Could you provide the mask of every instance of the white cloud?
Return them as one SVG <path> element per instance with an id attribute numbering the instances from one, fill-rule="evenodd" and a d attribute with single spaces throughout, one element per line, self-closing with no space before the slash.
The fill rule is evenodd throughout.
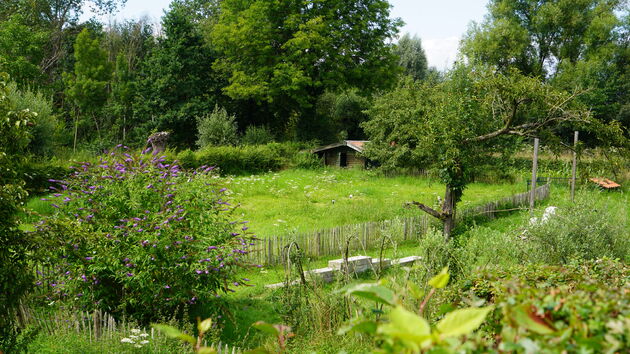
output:
<path id="1" fill-rule="evenodd" d="M 438 38 L 432 38 L 422 39 L 422 45 L 426 54 L 429 66 L 434 66 L 441 70 L 449 68 L 453 63 L 455 61 L 458 49 L 460 38 L 453 36 L 454 37 Z"/>

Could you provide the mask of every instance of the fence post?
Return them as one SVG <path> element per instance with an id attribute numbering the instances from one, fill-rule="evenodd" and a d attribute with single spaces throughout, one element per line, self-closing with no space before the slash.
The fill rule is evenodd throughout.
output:
<path id="1" fill-rule="evenodd" d="M 578 136 L 579 132 L 575 130 L 574 135 L 574 147 L 573 154 L 572 169 L 571 190 L 571 201 L 573 202 L 574 201 L 575 189 L 576 179 L 577 157 L 577 152 Z"/>
<path id="2" fill-rule="evenodd" d="M 535 206 L 536 189 L 537 169 L 537 162 L 539 143 L 539 139 L 535 137 L 534 142 L 534 153 L 533 157 L 532 176 L 531 184 L 530 205 L 530 215 L 533 215 L 533 211 Z"/>

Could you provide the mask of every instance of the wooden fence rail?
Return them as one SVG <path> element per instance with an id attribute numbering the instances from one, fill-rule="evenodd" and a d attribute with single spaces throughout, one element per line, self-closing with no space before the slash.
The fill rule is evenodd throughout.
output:
<path id="1" fill-rule="evenodd" d="M 270 266 L 284 263 L 282 249 L 290 242 L 296 242 L 307 257 L 336 256 L 342 256 L 346 244 L 349 240 L 349 250 L 352 251 L 376 248 L 382 241 L 382 237 L 385 236 L 396 242 L 411 240 L 416 240 L 425 235 L 432 225 L 437 226 L 435 219 L 425 213 L 416 216 L 396 218 L 391 220 L 341 226 L 329 229 L 323 229 L 312 232 L 272 236 L 260 240 L 247 256 L 249 261 L 259 264 Z M 492 219 L 507 209 L 514 209 L 529 205 L 530 192 L 526 192 L 511 196 L 479 206 L 462 210 L 457 215 L 457 219 L 461 221 L 471 217 L 481 217 Z M 536 188 L 535 197 L 536 201 L 548 198 L 550 192 L 549 183 Z"/>

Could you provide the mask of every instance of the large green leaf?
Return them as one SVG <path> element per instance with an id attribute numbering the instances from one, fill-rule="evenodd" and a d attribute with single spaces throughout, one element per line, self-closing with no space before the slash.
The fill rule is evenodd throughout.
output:
<path id="1" fill-rule="evenodd" d="M 490 305 L 489 307 L 479 308 L 470 308 L 460 309 L 447 313 L 444 318 L 437 323 L 436 328 L 440 332 L 442 337 L 451 337 L 469 334 L 478 328 L 483 322 L 488 313 L 494 308 Z"/>
<path id="2" fill-rule="evenodd" d="M 380 285 L 373 283 L 362 283 L 347 286 L 341 290 L 347 295 L 352 295 L 360 297 L 380 303 L 388 305 L 395 305 L 395 296 L 393 292 L 389 289 Z"/>
<path id="3" fill-rule="evenodd" d="M 203 334 L 204 333 L 211 329 L 212 324 L 212 320 L 213 319 L 209 318 L 198 323 L 198 331 Z"/>
<path id="4" fill-rule="evenodd" d="M 152 327 L 163 333 L 168 337 L 178 339 L 189 343 L 195 346 L 196 342 L 192 336 L 186 334 L 171 326 L 160 324 L 152 324 Z"/>
<path id="5" fill-rule="evenodd" d="M 424 297 L 425 293 L 419 286 L 412 282 L 407 282 L 407 287 L 411 296 L 415 299 L 418 300 L 422 299 Z"/>
<path id="6" fill-rule="evenodd" d="M 279 336 L 280 332 L 275 325 L 270 324 L 263 321 L 259 321 L 255 323 L 251 326 L 261 331 L 274 336 Z"/>
<path id="7" fill-rule="evenodd" d="M 402 306 L 398 306 L 389 314 L 390 322 L 379 326 L 378 333 L 390 338 L 400 340 L 417 351 L 419 348 L 427 346 L 430 342 L 431 338 L 430 327 L 427 321 L 421 317 L 405 309 Z"/>
<path id="8" fill-rule="evenodd" d="M 377 329 L 377 324 L 375 321 L 369 320 L 354 319 L 340 327 L 336 334 L 343 335 L 350 332 L 369 333 L 375 333 Z"/>
<path id="9" fill-rule="evenodd" d="M 429 280 L 428 284 L 433 287 L 436 288 L 444 288 L 447 284 L 450 278 L 450 276 L 448 272 L 448 266 L 444 267 L 440 273 L 431 279 Z"/>

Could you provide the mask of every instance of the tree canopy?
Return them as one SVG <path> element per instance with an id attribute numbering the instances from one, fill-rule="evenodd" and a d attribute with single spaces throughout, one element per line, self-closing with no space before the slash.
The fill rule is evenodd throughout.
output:
<path id="1" fill-rule="evenodd" d="M 405 73 L 417 80 L 421 80 L 426 78 L 428 74 L 428 67 L 426 55 L 422 47 L 420 38 L 415 35 L 412 38 L 408 33 L 400 38 L 394 50 L 395 54 L 399 57 L 399 64 L 404 69 Z"/>
<path id="2" fill-rule="evenodd" d="M 404 166 L 437 170 L 442 181 L 446 186 L 446 192 L 441 212 L 417 202 L 419 208 L 445 222 L 445 235 L 449 235 L 453 226 L 455 206 L 460 199 L 465 186 L 471 181 L 475 168 L 484 157 L 504 150 L 513 144 L 512 139 L 544 135 L 548 138 L 555 136 L 557 126 L 569 123 L 588 124 L 591 120 L 587 111 L 576 102 L 577 93 L 568 93 L 512 70 L 504 75 L 488 68 L 459 66 L 451 71 L 444 82 L 436 84 L 406 81 L 394 90 L 376 98 L 372 108 L 368 112 L 370 120 L 362 125 L 371 140 L 366 149 L 367 156 L 382 163 L 387 167 Z"/>
<path id="3" fill-rule="evenodd" d="M 401 22 L 389 16 L 390 4 L 385 0 L 333 1 L 295 0 L 282 2 L 255 0 L 224 0 L 221 4 L 221 14 L 219 20 L 211 29 L 209 38 L 222 56 L 215 62 L 214 68 L 225 75 L 229 81 L 223 92 L 234 99 L 249 99 L 272 106 L 279 125 L 286 124 L 290 119 L 313 107 L 318 95 L 327 89 L 334 90 L 355 87 L 365 92 L 391 85 L 397 71 L 395 59 L 388 41 L 396 35 Z"/>

